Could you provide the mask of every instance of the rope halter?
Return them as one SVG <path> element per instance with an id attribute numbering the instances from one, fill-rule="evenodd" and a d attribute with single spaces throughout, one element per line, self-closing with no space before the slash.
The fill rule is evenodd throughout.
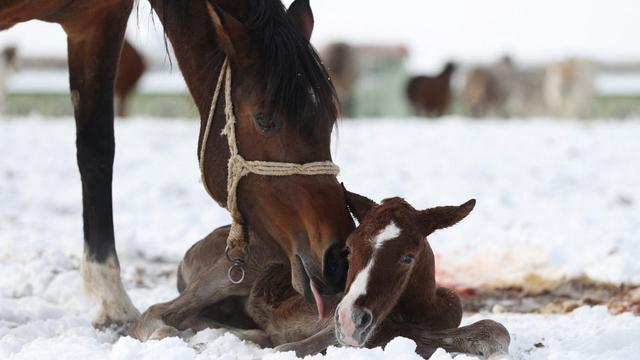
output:
<path id="1" fill-rule="evenodd" d="M 227 58 L 222 65 L 212 100 L 204 133 L 199 153 L 200 161 L 201 180 L 206 190 L 213 199 L 213 195 L 206 182 L 204 164 L 206 149 L 216 107 L 222 84 L 224 80 L 225 111 L 226 123 L 220 135 L 227 137 L 230 156 L 228 161 L 227 194 L 226 208 L 231 213 L 232 221 L 227 240 L 227 249 L 225 250 L 227 257 L 233 264 L 230 268 L 228 274 L 229 280 L 233 283 L 241 283 L 244 277 L 244 258 L 231 258 L 228 253 L 230 249 L 238 247 L 242 248 L 246 256 L 248 241 L 245 235 L 244 221 L 237 207 L 237 187 L 242 177 L 251 173 L 263 176 L 318 175 L 338 175 L 339 167 L 331 161 L 312 162 L 301 164 L 295 163 L 260 161 L 247 161 L 239 154 L 235 130 L 236 118 L 234 113 L 231 95 L 231 69 Z M 239 279 L 234 279 L 232 273 L 235 268 L 242 272 Z"/>

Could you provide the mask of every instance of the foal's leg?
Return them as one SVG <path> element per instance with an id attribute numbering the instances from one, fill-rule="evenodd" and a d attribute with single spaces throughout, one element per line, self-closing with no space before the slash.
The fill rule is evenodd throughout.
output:
<path id="1" fill-rule="evenodd" d="M 158 331 L 165 336 L 172 336 L 179 330 L 184 330 L 195 323 L 193 318 L 197 319 L 205 308 L 230 296 L 248 296 L 255 277 L 253 271 L 247 271 L 244 281 L 239 284 L 232 284 L 227 277 L 227 271 L 229 267 L 229 261 L 223 257 L 212 266 L 204 270 L 193 282 L 189 283 L 177 298 L 171 301 L 154 305 L 144 312 L 141 317 L 137 320 L 129 331 L 130 335 L 142 341 L 158 337 Z M 167 328 L 175 328 L 175 332 Z"/>
<path id="2" fill-rule="evenodd" d="M 197 315 L 183 321 L 180 328 L 189 330 L 193 332 L 197 332 L 206 329 L 221 329 L 233 334 L 243 341 L 250 341 L 262 347 L 270 347 L 273 345 L 265 331 L 258 329 L 243 329 L 235 328 L 226 324 L 222 324 L 207 318 L 206 316 Z"/>
<path id="3" fill-rule="evenodd" d="M 510 336 L 506 328 L 499 323 L 491 320 L 482 320 L 472 324 L 458 328 L 436 331 L 429 331 L 427 327 L 414 324 L 388 322 L 384 323 L 377 333 L 367 346 L 382 346 L 395 337 L 402 336 L 412 339 L 417 343 L 417 353 L 428 359 L 438 348 L 443 348 L 449 352 L 464 353 L 476 355 L 486 358 L 508 357 L 508 350 L 510 342 Z"/>
<path id="4" fill-rule="evenodd" d="M 112 172 L 114 155 L 113 104 L 114 80 L 126 25 L 132 6 L 132 0 L 121 0 L 102 3 L 98 2 L 88 8 L 79 16 L 60 22 L 68 35 L 68 51 L 71 95 L 76 123 L 76 137 L 77 157 L 82 183 L 83 207 L 84 253 L 82 272 L 85 290 L 101 302 L 101 309 L 93 324 L 97 327 L 104 327 L 113 324 L 123 324 L 134 320 L 139 314 L 126 293 L 121 282 L 119 264 L 115 249 L 112 208 Z"/>
<path id="5" fill-rule="evenodd" d="M 262 272 L 261 276 L 257 279 L 247 303 L 247 312 L 268 334 L 277 351 L 294 351 L 298 357 L 320 353 L 331 345 L 336 345 L 337 341 L 335 335 L 333 319 L 318 320 L 315 306 L 309 303 L 291 287 L 290 276 L 291 278 L 290 268 L 284 264 L 274 264 Z"/>
<path id="6" fill-rule="evenodd" d="M 335 346 L 339 345 L 335 333 L 335 327 L 332 321 L 331 323 L 317 333 L 309 337 L 299 341 L 287 343 L 275 347 L 275 350 L 283 352 L 290 351 L 294 351 L 297 357 L 303 358 L 309 355 L 314 355 L 326 350 L 330 346 Z"/>

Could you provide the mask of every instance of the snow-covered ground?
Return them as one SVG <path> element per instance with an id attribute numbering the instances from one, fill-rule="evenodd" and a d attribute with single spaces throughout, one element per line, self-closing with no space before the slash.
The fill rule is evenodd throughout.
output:
<path id="1" fill-rule="evenodd" d="M 465 285 L 517 279 L 530 272 L 553 276 L 585 274 L 605 281 L 640 283 L 640 121 L 608 121 L 588 122 L 541 120 L 479 121 L 450 118 L 442 121 L 388 120 L 341 122 L 334 147 L 334 159 L 342 168 L 341 179 L 350 189 L 377 199 L 401 195 L 417 207 L 460 203 L 472 197 L 479 200 L 475 210 L 463 223 L 433 235 L 429 240 L 437 254 L 441 280 Z M 75 160 L 73 119 L 46 120 L 35 117 L 0 121 L 0 354 L 0 359 L 61 359 L 65 358 L 128 359 L 250 359 L 254 358 L 291 359 L 293 354 L 278 354 L 242 343 L 231 335 L 212 330 L 202 332 L 188 342 L 175 338 L 145 343 L 94 330 L 89 323 L 96 308 L 82 297 L 78 258 L 82 252 L 81 191 Z M 139 309 L 176 296 L 174 268 L 186 249 L 213 228 L 228 223 L 228 215 L 210 200 L 199 182 L 196 149 L 197 124 L 193 121 L 138 119 L 116 122 L 117 151 L 114 180 L 114 208 L 117 240 L 126 286 Z M 640 318 L 629 314 L 612 316 L 603 307 L 581 308 L 567 315 L 477 314 L 464 319 L 465 324 L 486 317 L 501 321 L 512 333 L 511 355 L 517 359 L 630 359 L 640 355 Z M 398 338 L 384 350 L 329 349 L 327 359 L 413 358 L 412 342 Z M 448 359 L 451 355 L 440 351 L 433 359 Z"/>

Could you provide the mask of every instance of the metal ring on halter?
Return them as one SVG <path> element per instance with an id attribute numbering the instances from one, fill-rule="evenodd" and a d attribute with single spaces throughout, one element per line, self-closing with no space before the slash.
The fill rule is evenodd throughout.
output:
<path id="1" fill-rule="evenodd" d="M 245 276 L 245 268 L 244 270 L 245 259 L 247 255 L 248 249 L 246 249 L 243 257 L 232 258 L 229 253 L 230 247 L 227 245 L 225 249 L 225 256 L 232 264 L 228 270 L 227 274 L 230 282 L 234 284 L 240 284 L 244 280 Z M 232 272 L 234 269 L 238 269 L 242 272 L 240 278 L 236 280 L 232 276 Z"/>
<path id="2" fill-rule="evenodd" d="M 237 263 L 235 262 L 229 267 L 227 275 L 228 275 L 228 279 L 231 283 L 235 284 L 239 284 L 242 283 L 245 277 L 245 272 L 244 268 L 241 263 Z M 232 276 L 232 271 L 235 269 L 239 269 L 241 272 L 240 278 L 236 280 Z"/>

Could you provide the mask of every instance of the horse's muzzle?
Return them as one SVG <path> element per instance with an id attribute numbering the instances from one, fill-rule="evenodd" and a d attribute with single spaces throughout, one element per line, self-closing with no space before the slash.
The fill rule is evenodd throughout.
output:
<path id="1" fill-rule="evenodd" d="M 324 287 L 324 293 L 329 294 L 336 294 L 344 291 L 346 283 L 346 279 L 349 266 L 347 257 L 348 255 L 343 243 L 337 242 L 328 248 L 324 256 L 323 273 L 325 289 Z"/>

